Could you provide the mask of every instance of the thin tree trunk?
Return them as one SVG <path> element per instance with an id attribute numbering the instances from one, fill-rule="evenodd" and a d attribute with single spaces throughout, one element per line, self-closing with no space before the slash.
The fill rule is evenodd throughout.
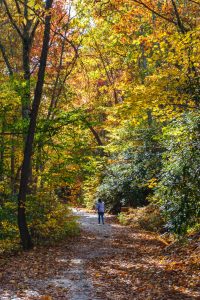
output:
<path id="1" fill-rule="evenodd" d="M 29 56 L 30 52 L 30 42 L 28 37 L 25 37 L 22 42 L 23 46 L 23 68 L 24 74 L 25 86 L 23 90 L 22 101 L 22 115 L 23 119 L 29 119 L 30 107 L 30 60 Z"/>
<path id="2" fill-rule="evenodd" d="M 97 50 L 99 54 L 100 59 L 104 68 L 107 78 L 109 83 L 112 88 L 113 96 L 115 105 L 119 103 L 118 99 L 118 95 L 114 85 L 114 79 L 110 77 L 114 77 L 112 76 L 111 76 L 110 72 L 107 68 L 105 61 L 100 48 L 97 42 L 95 40 L 95 45 Z"/>
<path id="3" fill-rule="evenodd" d="M 2 124 L 2 134 L 0 138 L 1 145 L 0 146 L 0 181 L 3 181 L 4 179 L 4 158 L 5 144 L 4 135 L 5 125 L 5 121 L 3 117 Z"/>
<path id="4" fill-rule="evenodd" d="M 14 135 L 11 135 L 11 149 L 10 166 L 11 173 L 10 178 L 10 182 L 12 194 L 13 196 L 15 192 L 15 174 L 14 176 L 15 172 L 15 144 Z"/>
<path id="5" fill-rule="evenodd" d="M 52 6 L 53 0 L 46 0 L 46 11 L 48 12 L 45 18 L 45 24 L 42 50 L 40 60 L 40 65 L 38 73 L 38 77 L 34 97 L 30 121 L 28 132 L 25 145 L 24 153 L 24 157 L 22 166 L 21 175 L 20 185 L 18 199 L 18 223 L 22 245 L 24 250 L 28 250 L 28 249 L 32 248 L 33 244 L 29 232 L 26 220 L 26 215 L 25 208 L 26 198 L 28 186 L 28 181 L 30 172 L 31 154 L 32 156 L 33 145 L 37 119 L 39 108 L 41 101 L 46 65 L 49 46 L 50 35 L 51 17 L 49 10 Z"/>
<path id="6" fill-rule="evenodd" d="M 26 24 L 23 29 L 22 40 L 23 55 L 22 56 L 24 78 L 25 82 L 25 86 L 23 90 L 22 101 L 22 117 L 25 119 L 29 119 L 30 107 L 31 102 L 30 99 L 30 74 L 31 76 L 30 69 L 30 52 L 32 41 L 30 37 L 30 33 L 29 33 L 31 25 L 31 21 L 29 20 L 28 19 L 28 9 L 27 5 L 29 0 L 25 0 L 24 3 L 24 17 L 26 20 Z M 23 137 L 26 138 L 26 136 Z"/>
<path id="7" fill-rule="evenodd" d="M 186 33 L 187 31 L 183 24 L 177 8 L 176 4 L 174 0 L 171 0 L 174 10 L 175 15 L 177 20 L 177 25 L 180 30 L 182 34 Z"/>
<path id="8" fill-rule="evenodd" d="M 65 31 L 64 37 L 62 42 L 60 58 L 59 63 L 58 70 L 54 86 L 52 93 L 52 95 L 50 105 L 48 111 L 47 120 L 50 119 L 51 115 L 55 105 L 55 101 L 57 89 L 61 72 L 63 61 L 63 56 L 65 48 L 66 38 L 67 32 L 67 28 Z"/>
<path id="9" fill-rule="evenodd" d="M 6 56 L 6 51 L 2 43 L 1 42 L 0 40 L 0 49 L 5 63 L 10 76 L 11 78 L 13 75 L 13 71 L 7 55 Z"/>

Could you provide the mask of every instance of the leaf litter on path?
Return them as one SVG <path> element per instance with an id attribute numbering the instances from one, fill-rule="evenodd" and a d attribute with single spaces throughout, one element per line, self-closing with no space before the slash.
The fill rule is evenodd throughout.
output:
<path id="1" fill-rule="evenodd" d="M 94 300 L 98 299 L 129 300 L 145 299 L 154 300 L 173 300 L 200 299 L 199 270 L 199 257 L 198 246 L 192 251 L 187 251 L 187 248 L 180 253 L 180 249 L 172 249 L 168 252 L 165 251 L 166 245 L 154 234 L 129 228 L 112 223 L 98 226 L 96 215 L 82 211 L 73 211 L 80 216 L 80 223 L 82 230 L 80 237 L 66 240 L 54 247 L 38 248 L 7 259 L 0 267 L 1 280 L 0 295 L 0 300 L 55 300 L 59 299 L 74 300 Z"/>

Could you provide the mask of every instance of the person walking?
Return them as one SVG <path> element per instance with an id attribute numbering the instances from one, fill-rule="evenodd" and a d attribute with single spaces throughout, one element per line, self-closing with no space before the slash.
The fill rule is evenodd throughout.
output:
<path id="1" fill-rule="evenodd" d="M 96 207 L 98 214 L 98 222 L 99 226 L 102 220 L 102 224 L 104 224 L 104 218 L 105 206 L 104 202 L 100 199 L 99 199 Z"/>

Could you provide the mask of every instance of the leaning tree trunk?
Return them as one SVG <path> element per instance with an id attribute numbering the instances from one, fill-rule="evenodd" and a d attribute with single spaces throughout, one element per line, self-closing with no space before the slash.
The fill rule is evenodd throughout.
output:
<path id="1" fill-rule="evenodd" d="M 30 234 L 28 228 L 26 220 L 26 213 L 25 208 L 27 190 L 30 171 L 31 156 L 32 154 L 34 138 L 38 113 L 42 95 L 47 58 L 49 46 L 50 35 L 51 15 L 48 10 L 52 7 L 53 0 L 46 0 L 46 9 L 47 13 L 45 19 L 45 24 L 42 50 L 40 59 L 40 63 L 34 97 L 31 114 L 30 122 L 28 131 L 25 145 L 23 162 L 22 166 L 21 175 L 20 185 L 18 199 L 18 223 L 22 245 L 24 250 L 28 250 L 33 246 Z"/>

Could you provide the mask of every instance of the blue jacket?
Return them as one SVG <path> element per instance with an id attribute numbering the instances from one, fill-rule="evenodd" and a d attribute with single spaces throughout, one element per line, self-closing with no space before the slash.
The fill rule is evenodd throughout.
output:
<path id="1" fill-rule="evenodd" d="M 104 202 L 98 202 L 96 206 L 98 212 L 104 212 L 105 211 L 105 207 Z"/>

